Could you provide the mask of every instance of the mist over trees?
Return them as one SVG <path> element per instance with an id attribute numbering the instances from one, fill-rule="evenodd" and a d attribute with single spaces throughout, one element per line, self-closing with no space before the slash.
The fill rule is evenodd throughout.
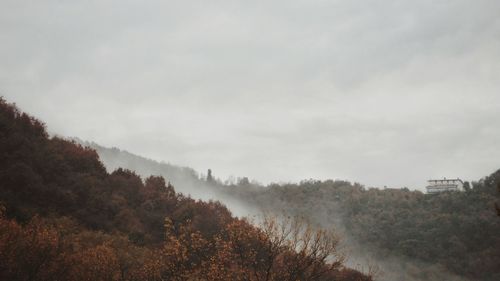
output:
<path id="1" fill-rule="evenodd" d="M 303 217 L 315 225 L 325 227 L 334 227 L 344 236 L 343 243 L 351 253 L 350 262 L 354 267 L 361 263 L 365 267 L 376 265 L 381 269 L 381 280 L 439 280 L 448 279 L 497 280 L 500 275 L 500 221 L 495 215 L 495 208 L 500 194 L 497 190 L 500 180 L 498 171 L 491 175 L 469 185 L 465 192 L 451 192 L 432 195 L 406 189 L 368 189 L 361 185 L 343 181 L 323 181 L 309 180 L 294 184 L 272 184 L 268 186 L 253 184 L 245 177 L 225 183 L 213 180 L 208 185 L 206 178 L 189 169 L 167 169 L 171 164 L 160 163 L 124 152 L 109 155 L 109 149 L 93 144 L 107 166 L 118 158 L 124 167 L 140 166 L 144 162 L 155 171 L 168 178 L 184 179 L 190 177 L 195 194 L 211 194 L 217 196 L 231 207 L 239 206 L 241 214 L 255 214 L 263 211 Z M 363 264 L 366 257 L 368 264 Z"/>
<path id="2" fill-rule="evenodd" d="M 496 215 L 494 204 L 498 199 L 497 186 L 500 181 L 500 170 L 473 184 L 473 188 L 466 192 L 452 192 L 430 195 L 404 189 L 366 189 L 362 186 L 340 181 L 304 181 L 299 184 L 273 185 L 263 190 L 251 190 L 235 186 L 231 190 L 243 200 L 249 200 L 263 208 L 284 212 L 292 215 L 300 214 L 318 225 L 335 225 L 338 229 L 342 229 L 348 239 L 354 240 L 356 247 L 373 254 L 376 260 L 399 258 L 405 275 L 395 277 L 394 280 L 402 279 L 433 280 L 432 276 L 446 271 L 471 280 L 497 280 L 500 276 L 500 221 Z M 384 272 L 389 276 L 395 272 Z M 442 278 L 437 275 L 435 280 Z"/>
<path id="3" fill-rule="evenodd" d="M 496 209 L 499 200 L 500 170 L 472 184 L 465 192 L 450 192 L 431 195 L 405 189 L 371 189 L 344 181 L 323 181 L 309 180 L 294 184 L 274 184 L 263 186 L 250 182 L 246 177 L 225 183 L 215 178 L 212 171 L 202 176 L 192 169 L 153 161 L 116 149 L 108 149 L 91 144 L 97 150 L 57 137 L 49 137 L 42 122 L 19 110 L 2 99 L 0 103 L 0 237 L 0 278 L 7 280 L 177 280 L 195 279 L 210 280 L 354 280 L 370 280 L 371 277 L 346 267 L 347 264 L 356 267 L 356 262 L 348 258 L 371 257 L 381 265 L 380 280 L 498 280 L 500 276 L 500 222 Z M 260 229 L 245 219 L 237 218 L 220 202 L 191 199 L 191 193 L 202 198 L 219 198 L 232 207 L 239 207 L 240 215 L 264 212 L 286 215 L 280 219 L 268 219 L 260 222 Z M 335 228 L 335 233 L 320 230 Z M 105 161 L 106 167 L 99 160 L 100 154 Z"/>
<path id="4" fill-rule="evenodd" d="M 336 239 L 330 233 L 291 221 L 286 225 L 270 218 L 259 228 L 245 220 L 233 217 L 228 209 L 219 202 L 195 200 L 179 193 L 162 176 L 150 176 L 144 179 L 132 171 L 120 168 L 108 174 L 94 150 L 57 137 L 49 138 L 43 123 L 0 98 L 0 272 L 0 280 L 371 280 L 371 277 L 345 267 L 337 254 Z M 288 233 L 298 234 L 289 240 Z M 284 227 L 288 232 L 279 232 Z"/>

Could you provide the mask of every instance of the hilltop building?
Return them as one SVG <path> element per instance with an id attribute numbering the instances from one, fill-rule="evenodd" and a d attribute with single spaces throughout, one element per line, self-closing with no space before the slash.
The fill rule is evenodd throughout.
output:
<path id="1" fill-rule="evenodd" d="M 464 182 L 460 179 L 459 178 L 453 179 L 449 179 L 443 178 L 445 179 L 432 180 L 428 180 L 427 193 L 431 194 L 436 193 L 448 191 L 463 191 L 464 189 Z"/>

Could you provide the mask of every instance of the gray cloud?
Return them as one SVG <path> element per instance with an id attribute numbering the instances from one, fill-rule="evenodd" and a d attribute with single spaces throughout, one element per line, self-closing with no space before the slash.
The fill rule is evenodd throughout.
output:
<path id="1" fill-rule="evenodd" d="M 191 166 L 202 171 L 209 167 L 219 176 L 239 175 L 252 177 L 263 182 L 297 180 L 304 178 L 337 178 L 355 180 L 368 185 L 422 187 L 428 177 L 460 177 L 474 180 L 500 167 L 500 133 L 498 129 L 500 106 L 500 3 L 496 1 L 249 1 L 40 1 L 26 2 L 5 0 L 0 6 L 0 92 L 8 99 L 47 122 L 52 132 L 92 140 L 107 146 L 117 146 L 151 158 Z"/>

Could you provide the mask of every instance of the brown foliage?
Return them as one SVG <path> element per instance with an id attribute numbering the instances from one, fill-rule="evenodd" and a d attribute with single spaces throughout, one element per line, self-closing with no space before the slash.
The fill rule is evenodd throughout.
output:
<path id="1" fill-rule="evenodd" d="M 313 229 L 306 224 L 288 221 L 265 220 L 261 228 L 257 228 L 247 221 L 234 218 L 220 202 L 201 202 L 176 193 L 173 187 L 160 177 L 148 177 L 145 182 L 132 171 L 119 169 L 110 174 L 105 170 L 95 151 L 59 138 L 49 139 L 42 123 L 20 111 L 0 98 L 0 199 L 7 208 L 0 204 L 0 280 L 237 280 L 332 280 L 331 276 L 341 276 L 341 259 L 335 258 L 337 240 L 326 231 Z"/>

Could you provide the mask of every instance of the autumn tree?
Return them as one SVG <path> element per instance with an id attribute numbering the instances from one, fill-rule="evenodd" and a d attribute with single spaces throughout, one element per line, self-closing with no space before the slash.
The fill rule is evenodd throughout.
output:
<path id="1" fill-rule="evenodd" d="M 133 171 L 120 168 L 108 174 L 94 150 L 57 137 L 49 138 L 42 123 L 0 99 L 0 200 L 6 208 L 0 206 L 0 280 L 61 280 L 214 280 L 246 280 L 250 281 L 298 279 L 307 281 L 316 276 L 324 278 L 323 270 L 338 269 L 323 255 L 330 250 L 324 234 L 316 235 L 301 224 L 293 224 L 300 227 L 300 232 L 277 232 L 273 223 L 264 224 L 267 228 L 258 228 L 247 221 L 233 217 L 227 208 L 218 201 L 203 202 L 175 192 L 174 188 L 161 177 L 151 176 L 144 180 Z"/>
<path id="2" fill-rule="evenodd" d="M 333 231 L 315 228 L 305 221 L 296 217 L 283 217 L 263 216 L 259 228 L 254 227 L 244 220 L 237 220 L 228 225 L 227 231 L 235 259 L 246 280 L 256 280 L 260 281 L 275 280 L 318 280 L 341 269 L 344 256 L 338 249 L 339 238 Z"/>
<path id="3" fill-rule="evenodd" d="M 274 245 L 278 246 L 282 250 L 276 258 L 278 265 L 278 269 L 275 274 L 279 280 L 319 280 L 328 273 L 336 271 L 340 269 L 345 257 L 339 250 L 339 237 L 335 234 L 333 230 L 329 230 L 316 228 L 302 218 L 294 217 L 281 217 L 277 218 L 269 217 L 265 217 L 261 226 L 264 231 Z"/>

